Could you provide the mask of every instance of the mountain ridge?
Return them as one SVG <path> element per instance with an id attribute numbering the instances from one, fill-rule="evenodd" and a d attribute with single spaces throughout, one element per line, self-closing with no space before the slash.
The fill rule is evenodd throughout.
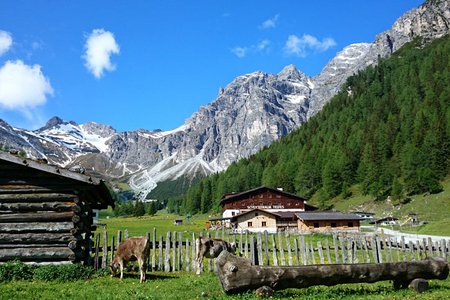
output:
<path id="1" fill-rule="evenodd" d="M 30 157 L 46 158 L 49 162 L 67 167 L 80 165 L 90 172 L 115 180 L 127 178 L 131 187 L 143 198 L 162 180 L 169 180 L 185 176 L 203 176 L 224 170 L 233 162 L 249 156 L 283 136 L 296 129 L 322 109 L 329 99 L 336 94 L 348 77 L 369 65 L 377 62 L 379 58 L 388 56 L 407 42 L 419 36 L 428 41 L 448 33 L 450 21 L 450 1 L 428 2 L 404 14 L 386 31 L 377 35 L 373 43 L 359 43 L 349 45 L 343 49 L 314 77 L 308 77 L 291 64 L 285 67 L 277 74 L 270 74 L 260 71 L 238 76 L 224 88 L 220 89 L 217 97 L 209 104 L 201 107 L 179 127 L 169 131 L 139 129 L 134 131 L 117 132 L 112 126 L 92 122 L 83 124 L 64 121 L 57 117 L 50 119 L 44 127 L 34 131 L 13 128 L 5 122 L 0 122 L 0 143 L 25 150 Z"/>

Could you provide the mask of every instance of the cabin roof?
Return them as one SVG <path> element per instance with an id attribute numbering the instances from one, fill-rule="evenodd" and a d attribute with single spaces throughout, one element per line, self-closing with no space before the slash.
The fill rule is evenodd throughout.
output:
<path id="1" fill-rule="evenodd" d="M 352 213 L 332 212 L 296 212 L 296 216 L 300 219 L 304 221 L 310 221 L 329 220 L 360 220 L 362 219 L 358 216 Z"/>
<path id="2" fill-rule="evenodd" d="M 45 163 L 41 163 L 32 159 L 24 158 L 0 151 L 0 166 L 13 165 L 18 167 L 18 170 L 23 170 L 23 172 L 33 172 L 51 174 L 65 180 L 72 181 L 77 186 L 83 188 L 83 195 L 80 195 L 90 202 L 92 208 L 96 209 L 107 208 L 108 205 L 114 207 L 114 201 L 110 190 L 104 180 L 94 177 L 76 172 L 71 171 L 67 169 Z M 14 177 L 10 179 L 14 181 Z"/>

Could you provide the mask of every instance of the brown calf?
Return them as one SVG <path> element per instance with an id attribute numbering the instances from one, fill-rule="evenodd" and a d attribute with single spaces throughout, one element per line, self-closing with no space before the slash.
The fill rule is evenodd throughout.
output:
<path id="1" fill-rule="evenodd" d="M 217 258 L 222 251 L 227 251 L 234 254 L 236 250 L 236 246 L 235 243 L 230 243 L 226 241 L 219 239 L 213 239 L 206 237 L 200 237 L 196 239 L 197 258 L 196 256 L 197 268 L 197 274 L 201 274 L 203 267 L 203 257 L 210 258 Z"/>
<path id="2" fill-rule="evenodd" d="M 138 261 L 139 265 L 140 273 L 140 282 L 142 283 L 146 280 L 146 276 L 147 262 L 149 255 L 150 247 L 150 243 L 147 237 L 133 237 L 127 239 L 121 243 L 118 247 L 116 254 L 113 260 L 110 265 L 110 269 L 113 277 L 117 272 L 118 268 L 120 268 L 120 279 L 124 278 L 123 277 L 123 270 L 127 262 L 132 261 Z"/>

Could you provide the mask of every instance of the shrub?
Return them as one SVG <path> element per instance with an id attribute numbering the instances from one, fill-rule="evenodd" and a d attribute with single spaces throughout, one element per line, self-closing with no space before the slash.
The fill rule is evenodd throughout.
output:
<path id="1" fill-rule="evenodd" d="M 4 264 L 0 265 L 0 282 L 6 281 L 17 280 L 31 280 L 33 277 L 33 272 L 35 267 L 26 264 L 17 260 L 9 261 Z"/>
<path id="2" fill-rule="evenodd" d="M 70 264 L 66 265 L 48 265 L 40 267 L 35 269 L 34 274 L 34 279 L 45 281 L 51 281 L 55 280 L 60 281 L 70 281 L 74 280 L 87 279 L 94 274 L 94 269 L 91 267 L 85 266 L 78 264 Z"/>

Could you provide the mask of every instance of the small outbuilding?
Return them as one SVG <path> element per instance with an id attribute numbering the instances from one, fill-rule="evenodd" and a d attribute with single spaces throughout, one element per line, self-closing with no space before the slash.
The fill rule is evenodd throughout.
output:
<path id="1" fill-rule="evenodd" d="M 332 212 L 326 211 L 321 211 L 319 212 L 302 212 L 296 213 L 298 220 L 298 228 L 300 232 L 306 232 L 310 233 L 317 232 L 342 231 L 358 231 L 360 227 L 360 222 L 361 218 L 353 213 Z"/>
<path id="2" fill-rule="evenodd" d="M 89 265 L 91 261 L 92 232 L 96 229 L 93 225 L 94 209 L 103 209 L 114 205 L 112 194 L 104 181 L 84 174 L 70 171 L 66 169 L 13 155 L 0 151 L 0 263 L 16 259 L 26 262 L 37 264 L 61 264 L 77 262 Z"/>

